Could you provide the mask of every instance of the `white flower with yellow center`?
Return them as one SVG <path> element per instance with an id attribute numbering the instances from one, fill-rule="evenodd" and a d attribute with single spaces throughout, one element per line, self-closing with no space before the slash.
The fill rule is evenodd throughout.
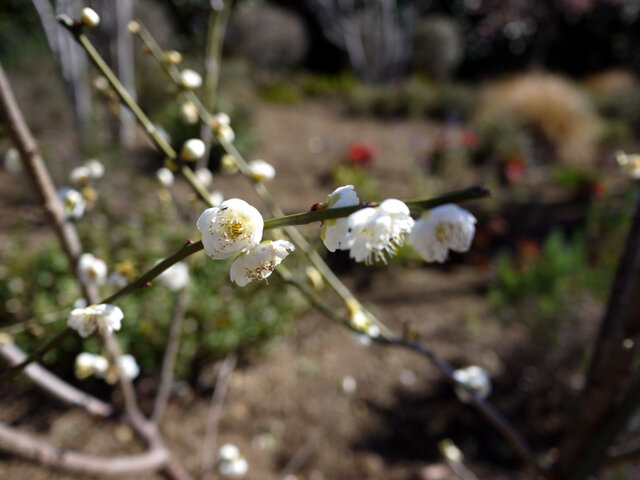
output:
<path id="1" fill-rule="evenodd" d="M 58 192 L 58 197 L 62 204 L 63 211 L 66 217 L 72 219 L 77 219 L 83 216 L 86 206 L 86 201 L 80 192 L 68 187 L 62 187 Z"/>
<path id="2" fill-rule="evenodd" d="M 197 138 L 193 138 L 186 141 L 183 145 L 180 152 L 180 157 L 183 161 L 188 162 L 196 162 L 204 156 L 206 152 L 206 145 L 202 140 Z"/>
<path id="3" fill-rule="evenodd" d="M 472 365 L 467 367 L 455 370 L 452 375 L 459 385 L 455 386 L 455 391 L 459 399 L 466 404 L 470 399 L 469 391 L 484 399 L 491 393 L 491 383 L 489 375 L 487 371 L 479 366 Z"/>
<path id="4" fill-rule="evenodd" d="M 188 265 L 183 262 L 178 262 L 161 273 L 158 277 L 158 281 L 164 286 L 170 290 L 174 291 L 178 291 L 184 288 L 189 282 L 190 278 Z"/>
<path id="5" fill-rule="evenodd" d="M 164 187 L 168 188 L 172 186 L 174 182 L 174 175 L 172 171 L 165 167 L 162 167 L 156 171 L 156 177 L 158 180 Z"/>
<path id="6" fill-rule="evenodd" d="M 418 220 L 408 238 L 408 242 L 419 254 L 425 260 L 429 262 L 444 262 L 447 258 L 449 250 L 463 252 L 468 251 L 474 238 L 476 218 L 470 212 L 453 204 L 446 204 L 432 209 L 424 216 Z"/>
<path id="7" fill-rule="evenodd" d="M 97 284 L 98 285 L 102 285 L 106 282 L 107 268 L 106 263 L 102 260 L 89 253 L 85 253 L 80 256 L 78 263 L 78 274 L 82 282 Z"/>
<path id="8" fill-rule="evenodd" d="M 15 148 L 11 147 L 5 154 L 4 159 L 4 166 L 6 170 L 13 174 L 18 174 L 22 172 L 22 166 L 19 151 Z"/>
<path id="9" fill-rule="evenodd" d="M 324 220 L 321 231 L 321 238 L 325 246 L 329 251 L 333 252 L 338 249 L 346 249 L 344 246 L 348 228 L 348 223 L 347 218 L 341 218 L 337 219 L 332 219 Z M 337 208 L 358 205 L 360 201 L 354 189 L 354 185 L 347 185 L 338 188 L 327 197 L 327 208 Z"/>
<path id="10" fill-rule="evenodd" d="M 68 327 L 78 331 L 79 335 L 84 338 L 92 334 L 96 329 L 103 333 L 108 334 L 121 328 L 121 322 L 124 316 L 122 310 L 117 306 L 106 304 L 100 304 L 98 305 L 91 305 L 85 308 L 78 308 L 71 311 L 68 318 L 67 323 Z"/>
<path id="11" fill-rule="evenodd" d="M 180 74 L 180 83 L 183 88 L 188 89 L 195 89 L 199 88 L 202 84 L 202 79 L 201 75 L 193 70 L 189 69 L 183 69 Z"/>
<path id="12" fill-rule="evenodd" d="M 118 371 L 120 375 L 131 380 L 135 379 L 140 374 L 140 368 L 137 362 L 133 356 L 129 354 L 125 354 L 119 358 L 118 367 Z"/>
<path id="13" fill-rule="evenodd" d="M 202 213 L 197 222 L 197 228 L 201 232 L 204 249 L 207 255 L 214 259 L 225 259 L 236 253 L 248 250 L 257 245 L 261 241 L 264 224 L 262 216 L 257 209 L 241 199 L 233 198 L 222 202 L 219 207 L 213 207 L 206 210 Z"/>
<path id="14" fill-rule="evenodd" d="M 253 280 L 259 281 L 265 279 L 270 276 L 273 271 L 295 248 L 293 244 L 284 240 L 279 240 L 275 241 L 264 241 L 236 258 L 231 266 L 230 273 L 230 279 L 240 286 L 244 286 Z"/>
<path id="15" fill-rule="evenodd" d="M 272 165 L 265 161 L 261 159 L 257 159 L 252 161 L 248 163 L 249 173 L 252 179 L 258 182 L 263 182 L 271 180 L 275 177 L 275 169 Z"/>
<path id="16" fill-rule="evenodd" d="M 205 188 L 209 187 L 213 181 L 213 176 L 212 171 L 205 167 L 195 169 L 194 173 L 195 175 Z"/>
<path id="17" fill-rule="evenodd" d="M 350 215 L 347 220 L 347 233 L 340 248 L 350 250 L 350 257 L 359 262 L 363 261 L 368 264 L 381 261 L 386 263 L 388 257 L 394 256 L 398 248 L 403 242 L 405 237 L 412 229 L 414 222 L 405 203 L 395 199 L 386 199 L 378 207 L 359 210 Z"/>

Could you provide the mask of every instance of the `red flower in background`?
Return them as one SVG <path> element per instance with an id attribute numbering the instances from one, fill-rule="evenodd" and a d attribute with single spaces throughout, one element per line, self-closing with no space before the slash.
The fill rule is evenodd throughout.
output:
<path id="1" fill-rule="evenodd" d="M 372 147 L 362 143 L 354 142 L 349 146 L 348 150 L 347 159 L 347 163 L 355 167 L 365 167 L 370 165 L 373 161 L 375 154 L 375 149 Z"/>
<path id="2" fill-rule="evenodd" d="M 526 165 L 523 159 L 520 155 L 514 155 L 510 157 L 504 165 L 504 174 L 506 178 L 509 182 L 514 183 L 521 181 L 524 177 L 526 173 Z"/>

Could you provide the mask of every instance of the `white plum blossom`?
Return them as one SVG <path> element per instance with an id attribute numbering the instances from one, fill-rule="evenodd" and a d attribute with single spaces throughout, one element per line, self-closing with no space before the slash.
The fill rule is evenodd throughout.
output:
<path id="1" fill-rule="evenodd" d="M 252 179 L 259 182 L 263 182 L 268 181 L 273 179 L 275 175 L 275 169 L 272 165 L 265 161 L 260 159 L 252 161 L 248 163 L 249 173 Z"/>
<path id="2" fill-rule="evenodd" d="M 83 25 L 93 28 L 98 26 L 100 22 L 100 17 L 96 11 L 90 8 L 86 7 L 82 9 L 81 16 L 81 21 Z"/>
<path id="3" fill-rule="evenodd" d="M 202 84 L 202 79 L 201 75 L 193 70 L 189 69 L 183 69 L 180 74 L 180 83 L 183 88 L 188 89 L 195 89 L 199 88 Z"/>
<path id="4" fill-rule="evenodd" d="M 76 357 L 75 362 L 75 374 L 78 379 L 84 379 L 94 375 L 101 378 L 105 376 L 109 366 L 108 360 L 103 356 L 92 354 L 87 352 L 83 352 Z"/>
<path id="5" fill-rule="evenodd" d="M 417 221 L 408 238 L 408 242 L 419 254 L 425 260 L 429 262 L 444 262 L 448 255 L 448 250 L 463 252 L 469 250 L 474 236 L 476 219 L 470 212 L 453 204 L 446 204 L 431 209 L 427 214 Z"/>
<path id="6" fill-rule="evenodd" d="M 77 267 L 79 276 L 81 281 L 98 285 L 102 285 L 106 282 L 107 268 L 106 263 L 102 260 L 89 253 L 85 253 L 80 256 Z"/>
<path id="7" fill-rule="evenodd" d="M 469 402 L 471 397 L 468 392 L 469 391 L 484 399 L 491 393 L 491 383 L 489 375 L 487 371 L 481 367 L 474 365 L 466 367 L 458 369 L 453 372 L 453 377 L 459 384 L 455 389 L 456 394 L 461 401 L 465 403 Z"/>
<path id="8" fill-rule="evenodd" d="M 238 167 L 237 162 L 234 156 L 229 154 L 226 154 L 222 156 L 220 163 L 222 171 L 227 174 L 232 175 L 238 172 Z"/>
<path id="9" fill-rule="evenodd" d="M 201 139 L 193 138 L 186 141 L 183 145 L 180 152 L 180 157 L 183 161 L 190 162 L 195 162 L 201 159 L 205 155 L 206 149 L 206 145 Z"/>
<path id="10" fill-rule="evenodd" d="M 213 176 L 212 171 L 207 168 L 203 167 L 195 170 L 194 173 L 195 175 L 205 188 L 210 186 L 213 180 Z"/>
<path id="11" fill-rule="evenodd" d="M 184 288 L 189 282 L 190 278 L 188 265 L 183 262 L 178 262 L 164 271 L 157 277 L 159 282 L 168 289 L 174 291 L 178 291 Z"/>
<path id="12" fill-rule="evenodd" d="M 168 188 L 172 186 L 174 182 L 174 175 L 172 171 L 165 167 L 162 167 L 156 171 L 156 176 L 158 180 L 164 187 Z"/>
<path id="13" fill-rule="evenodd" d="M 84 185 L 88 184 L 91 180 L 92 176 L 89 167 L 83 165 L 75 168 L 71 170 L 70 175 L 70 181 L 75 184 L 80 185 Z"/>
<path id="14" fill-rule="evenodd" d="M 69 187 L 63 187 L 57 191 L 58 197 L 62 204 L 63 211 L 66 217 L 70 219 L 77 219 L 83 216 L 86 206 L 86 202 L 81 193 L 76 190 Z"/>
<path id="15" fill-rule="evenodd" d="M 228 443 L 221 446 L 218 454 L 219 460 L 219 472 L 223 475 L 229 477 L 242 477 L 248 472 L 248 462 L 241 456 L 238 448 L 232 444 Z"/>
<path id="16" fill-rule="evenodd" d="M 22 166 L 20 158 L 20 154 L 18 150 L 12 147 L 5 153 L 4 160 L 4 166 L 6 170 L 13 174 L 18 174 L 22 172 Z"/>
<path id="17" fill-rule="evenodd" d="M 332 219 L 324 220 L 321 231 L 321 238 L 325 246 L 329 251 L 333 252 L 338 249 L 343 249 L 343 245 L 348 229 L 348 223 L 347 218 L 341 218 L 337 219 Z M 338 208 L 358 205 L 360 201 L 353 185 L 348 185 L 337 188 L 329 195 L 326 202 L 328 208 Z"/>
<path id="18" fill-rule="evenodd" d="M 133 356 L 129 354 L 125 354 L 119 358 L 118 367 L 119 374 L 126 378 L 130 380 L 137 378 L 140 372 L 140 368 L 137 362 Z"/>
<path id="19" fill-rule="evenodd" d="M 273 271 L 295 248 L 293 244 L 285 240 L 277 240 L 275 241 L 265 241 L 254 247 L 237 257 L 231 265 L 230 274 L 230 279 L 240 286 L 244 286 L 253 280 L 259 281 L 265 279 L 270 276 Z"/>
<path id="20" fill-rule="evenodd" d="M 197 222 L 197 228 L 201 232 L 204 249 L 207 255 L 214 259 L 225 259 L 236 253 L 248 250 L 257 245 L 261 241 L 264 224 L 262 216 L 257 209 L 241 199 L 233 198 L 222 202 L 219 207 L 214 207 L 207 209 L 202 213 Z"/>
<path id="21" fill-rule="evenodd" d="M 108 304 L 101 304 L 97 305 L 93 305 L 83 308 L 76 308 L 70 312 L 67 322 L 68 327 L 77 331 L 81 337 L 85 338 L 92 334 L 96 329 L 103 333 L 108 334 L 121 328 L 121 322 L 124 317 L 122 310 L 116 306 Z"/>
<path id="22" fill-rule="evenodd" d="M 218 191 L 213 191 L 210 195 L 210 202 L 212 206 L 216 207 L 221 205 L 221 204 L 224 200 L 224 196 L 222 192 Z"/>
<path id="23" fill-rule="evenodd" d="M 381 261 L 386 263 L 387 257 L 395 255 L 397 247 L 401 245 L 405 237 L 411 230 L 414 224 L 407 206 L 399 200 L 393 199 L 387 199 L 377 207 L 364 208 L 353 213 L 347 219 L 348 230 L 341 248 L 350 250 L 350 257 L 359 262 L 363 261 L 368 264 Z"/>
<path id="24" fill-rule="evenodd" d="M 98 179 L 103 177 L 105 172 L 105 168 L 103 164 L 99 160 L 95 159 L 88 159 L 85 163 L 85 167 L 89 169 L 90 175 L 93 180 Z"/>
<path id="25" fill-rule="evenodd" d="M 240 452 L 237 446 L 233 444 L 229 443 L 225 443 L 220 447 L 218 455 L 221 461 L 230 461 L 235 459 L 240 456 Z"/>

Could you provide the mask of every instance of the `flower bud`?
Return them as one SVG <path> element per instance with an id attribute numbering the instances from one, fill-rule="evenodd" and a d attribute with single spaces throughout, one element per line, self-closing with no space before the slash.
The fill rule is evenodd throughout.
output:
<path id="1" fill-rule="evenodd" d="M 90 8 L 86 7 L 82 9 L 81 20 L 82 24 L 88 27 L 93 28 L 97 27 L 100 22 L 100 17 L 96 11 Z"/>
<path id="2" fill-rule="evenodd" d="M 141 29 L 140 25 L 137 21 L 133 20 L 129 22 L 128 27 L 129 32 L 133 34 L 137 34 L 139 33 Z"/>
<path id="3" fill-rule="evenodd" d="M 182 161 L 189 162 L 196 162 L 201 159 L 204 155 L 206 151 L 206 146 L 204 142 L 200 139 L 188 139 L 183 145 L 180 152 L 180 157 Z"/>
<path id="4" fill-rule="evenodd" d="M 199 73 L 195 72 L 194 70 L 188 69 L 183 69 L 180 75 L 180 83 L 183 88 L 188 89 L 194 89 L 199 88 L 202 84 L 202 78 Z"/>
<path id="5" fill-rule="evenodd" d="M 182 62 L 183 57 L 181 53 L 175 50 L 169 50 L 164 53 L 164 60 L 166 64 L 172 65 L 176 65 Z"/>
<path id="6" fill-rule="evenodd" d="M 273 179 L 275 175 L 275 170 L 273 166 L 264 160 L 259 159 L 251 161 L 248 165 L 250 175 L 252 179 L 258 182 L 263 182 L 268 181 Z"/>
<path id="7" fill-rule="evenodd" d="M 180 108 L 180 117 L 183 122 L 188 125 L 192 125 L 197 123 L 199 119 L 199 116 L 197 108 L 192 102 L 184 102 Z"/>
<path id="8" fill-rule="evenodd" d="M 156 176 L 159 181 L 164 187 L 168 188 L 172 186 L 174 182 L 174 176 L 172 172 L 168 168 L 162 167 L 156 171 Z"/>

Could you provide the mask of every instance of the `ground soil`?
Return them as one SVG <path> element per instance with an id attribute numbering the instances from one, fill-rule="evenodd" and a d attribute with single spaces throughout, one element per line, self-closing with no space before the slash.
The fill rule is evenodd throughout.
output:
<path id="1" fill-rule="evenodd" d="M 281 338 L 233 371 L 218 440 L 237 444 L 249 463 L 249 480 L 276 480 L 289 473 L 306 480 L 342 480 L 362 478 L 385 480 L 432 480 L 457 478 L 438 453 L 438 441 L 452 438 L 467 456 L 467 466 L 481 479 L 530 479 L 509 447 L 472 408 L 460 403 L 437 369 L 424 358 L 395 348 L 364 344 L 356 336 L 314 311 L 309 311 Z M 564 395 L 581 385 L 581 375 L 561 369 L 562 355 L 553 355 L 542 346 L 531 346 L 523 328 L 502 326 L 492 317 L 483 293 L 492 271 L 470 265 L 461 260 L 445 267 L 417 265 L 412 268 L 368 269 L 343 269 L 342 277 L 389 327 L 397 331 L 411 330 L 454 366 L 481 364 L 490 371 L 495 385 L 491 400 L 535 443 L 539 453 L 545 455 L 561 429 Z M 279 174 L 270 186 L 278 202 L 286 212 L 297 211 L 325 198 L 330 188 L 323 179 L 333 163 L 341 161 L 349 144 L 354 141 L 373 143 L 377 151 L 373 172 L 381 179 L 382 196 L 412 197 L 417 194 L 408 178 L 415 163 L 416 145 L 430 141 L 435 125 L 421 121 L 384 121 L 346 118 L 337 105 L 308 102 L 297 106 L 262 105 L 255 114 L 255 158 L 264 158 L 274 164 Z M 105 455 L 139 451 L 143 448 L 125 426 L 93 420 L 81 411 L 64 409 L 26 387 L 22 391 L 0 394 L 0 419 L 51 440 L 60 446 Z M 185 386 L 172 401 L 163 429 L 168 443 L 190 471 L 197 474 L 209 402 L 206 378 L 197 391 Z M 51 471 L 14 458 L 0 456 L 0 479 L 80 478 Z M 26 199 L 4 171 L 0 177 L 3 190 L 1 224 L 3 232 L 12 222 L 5 215 Z M 585 299 L 581 327 L 572 334 L 575 345 L 592 335 L 600 307 Z M 259 203 L 241 179 L 225 180 L 219 188 L 225 193 Z M 69 145 L 56 145 L 56 135 L 40 129 L 47 150 L 60 152 Z M 341 384 L 348 375 L 356 381 L 356 391 L 346 393 Z M 137 383 L 143 398 L 147 398 L 144 378 Z M 333 257 L 329 260 L 339 266 L 345 258 Z M 136 478 L 161 478 L 154 475 Z"/>

